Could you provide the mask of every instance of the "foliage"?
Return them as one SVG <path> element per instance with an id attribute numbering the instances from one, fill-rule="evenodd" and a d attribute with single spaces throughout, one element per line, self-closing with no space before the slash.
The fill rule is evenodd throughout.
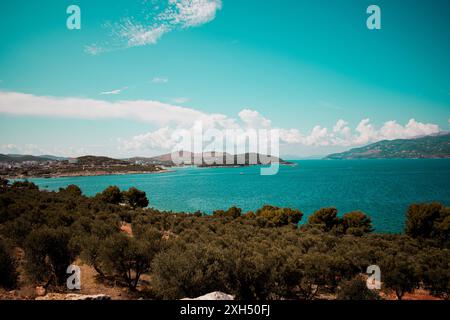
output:
<path id="1" fill-rule="evenodd" d="M 449 242 L 450 232 L 450 207 L 445 207 L 439 203 L 430 203 L 428 204 L 414 204 L 409 207 L 407 212 L 405 233 L 414 238 L 431 239 L 435 239 L 443 243 Z"/>
<path id="2" fill-rule="evenodd" d="M 359 275 L 349 280 L 344 280 L 340 283 L 338 291 L 337 298 L 339 300 L 379 300 L 380 298 L 377 292 L 373 290 L 368 289 L 365 280 Z"/>
<path id="3" fill-rule="evenodd" d="M 155 246 L 155 242 L 150 242 L 143 238 L 138 239 L 122 234 L 114 234 L 105 241 L 102 254 L 104 254 L 102 258 L 108 271 L 121 277 L 131 289 L 135 289 L 139 282 L 141 275 L 148 272 L 152 260 L 159 248 Z"/>
<path id="4" fill-rule="evenodd" d="M 146 193 L 143 191 L 138 190 L 137 188 L 132 187 L 127 191 L 122 192 L 124 201 L 134 209 L 137 208 L 144 208 L 148 206 L 149 205 L 149 201 L 147 197 L 146 198 Z"/>
<path id="5" fill-rule="evenodd" d="M 66 279 L 66 269 L 73 261 L 76 256 L 76 252 L 69 246 L 70 238 L 70 233 L 64 228 L 59 228 L 55 229 L 46 227 L 42 227 L 32 231 L 27 238 L 24 247 L 27 259 L 26 267 L 29 274 L 34 280 L 50 283 L 54 282 L 57 285 L 62 285 Z"/>
<path id="6" fill-rule="evenodd" d="M 242 210 L 242 209 L 235 206 L 231 207 L 226 211 L 222 210 L 217 210 L 213 212 L 213 216 L 220 217 L 226 217 L 230 218 L 235 219 L 241 216 Z"/>
<path id="7" fill-rule="evenodd" d="M 123 195 L 119 188 L 116 186 L 110 186 L 100 193 L 99 192 L 96 196 L 97 199 L 106 203 L 113 204 L 120 204 L 123 200 Z"/>
<path id="8" fill-rule="evenodd" d="M 361 236 L 364 234 L 369 233 L 373 231 L 371 219 L 361 211 L 355 211 L 343 215 L 342 220 L 343 227 L 344 233 L 349 234 L 356 236 Z"/>
<path id="9" fill-rule="evenodd" d="M 367 266 L 375 264 L 381 267 L 383 289 L 395 291 L 400 300 L 407 293 L 419 287 L 427 289 L 434 295 L 445 298 L 449 296 L 448 208 L 440 204 L 414 205 L 407 212 L 407 234 L 400 235 L 372 233 L 372 223 L 368 216 L 358 211 L 347 213 L 340 218 L 336 209 L 326 208 L 316 211 L 303 226 L 298 226 L 303 214 L 298 210 L 269 206 L 265 206 L 254 212 L 243 213 L 241 209 L 233 207 L 225 211 L 217 211 L 212 215 L 163 212 L 148 207 L 146 194 L 132 189 L 122 192 L 116 187 L 111 187 L 93 197 L 84 197 L 78 187 L 70 186 L 55 192 L 41 191 L 30 182 L 4 184 L 0 192 L 0 281 L 3 286 L 6 278 L 12 286 L 17 280 L 16 262 L 10 250 L 17 247 L 25 251 L 25 258 L 20 258 L 26 270 L 26 274 L 19 268 L 22 277 L 34 284 L 64 284 L 66 277 L 66 267 L 77 259 L 92 266 L 106 280 L 112 279 L 132 289 L 146 287 L 159 298 L 174 299 L 197 296 L 214 291 L 223 291 L 234 295 L 237 299 L 254 300 L 289 299 L 318 299 L 336 296 L 340 299 L 367 299 L 378 298 L 369 294 L 362 285 L 361 275 L 365 274 Z M 130 223 L 132 233 L 120 230 Z"/>
<path id="10" fill-rule="evenodd" d="M 338 226 L 340 222 L 338 217 L 337 214 L 338 212 L 336 208 L 322 208 L 322 209 L 315 211 L 313 215 L 311 215 L 308 219 L 308 223 L 312 225 L 317 225 L 321 226 L 324 230 L 325 231 L 330 231 Z"/>
<path id="11" fill-rule="evenodd" d="M 256 219 L 262 219 L 268 222 L 270 226 L 282 226 L 286 225 L 291 224 L 297 225 L 303 217 L 303 213 L 299 210 L 288 208 L 282 208 L 266 205 L 256 211 Z"/>
<path id="12" fill-rule="evenodd" d="M 0 238 L 0 286 L 7 289 L 11 289 L 16 287 L 18 278 L 18 274 L 16 270 L 16 261 L 13 255 L 12 248 L 6 243 L 5 239 Z"/>

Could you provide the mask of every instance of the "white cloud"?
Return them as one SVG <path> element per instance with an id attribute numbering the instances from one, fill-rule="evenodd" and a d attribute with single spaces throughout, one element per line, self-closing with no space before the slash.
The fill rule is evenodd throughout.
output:
<path id="1" fill-rule="evenodd" d="M 257 111 L 249 109 L 243 109 L 238 115 L 243 122 L 247 128 L 259 129 L 260 128 L 269 128 L 271 125 L 271 121 L 265 118 Z"/>
<path id="2" fill-rule="evenodd" d="M 152 83 L 159 84 L 165 84 L 169 82 L 169 79 L 166 77 L 155 77 L 152 79 Z"/>
<path id="3" fill-rule="evenodd" d="M 126 19 L 123 23 L 118 25 L 116 33 L 118 34 L 120 38 L 126 39 L 128 48 L 129 47 L 139 46 L 151 44 L 156 44 L 159 39 L 169 30 L 167 26 L 162 25 L 149 29 L 142 24 L 134 23 L 130 19 Z"/>
<path id="4" fill-rule="evenodd" d="M 178 26 L 185 28 L 197 26 L 210 22 L 215 18 L 216 12 L 222 8 L 222 0 L 169 0 L 169 7 L 160 15 L 159 19 L 166 22 L 171 25 Z"/>
<path id="5" fill-rule="evenodd" d="M 84 51 L 89 54 L 94 56 L 102 53 L 108 50 L 105 50 L 105 48 L 101 47 L 100 46 L 96 44 L 91 44 L 93 45 L 87 45 L 84 47 Z"/>
<path id="6" fill-rule="evenodd" d="M 174 143 L 172 134 L 178 130 L 192 131 L 195 125 L 200 122 L 204 130 L 211 129 L 223 130 L 230 129 L 240 130 L 253 129 L 278 129 L 282 145 L 317 147 L 348 147 L 359 146 L 382 140 L 390 140 L 402 138 L 411 138 L 438 133 L 440 129 L 438 125 L 430 123 L 423 123 L 411 118 L 405 125 L 400 124 L 393 120 L 386 122 L 378 128 L 367 118 L 360 121 L 353 131 L 345 120 L 340 119 L 330 129 L 319 125 L 314 126 L 307 134 L 303 134 L 298 128 L 282 128 L 273 126 L 271 121 L 255 110 L 246 108 L 239 112 L 237 119 L 223 114 L 209 114 L 190 108 L 153 101 L 143 100 L 110 102 L 101 100 L 77 98 L 60 98 L 48 96 L 39 96 L 14 92 L 0 92 L 0 113 L 27 116 L 39 116 L 53 118 L 104 119 L 120 119 L 144 122 L 155 125 L 160 129 L 154 131 L 120 139 L 120 146 L 126 150 L 150 150 L 155 148 L 165 150 L 170 150 Z"/>
<path id="7" fill-rule="evenodd" d="M 138 135 L 129 140 L 123 139 L 119 139 L 121 146 L 124 150 L 133 150 L 150 151 L 156 149 L 171 150 L 175 143 L 172 138 L 173 131 L 167 126 L 159 129 L 153 132 Z"/>
<path id="8" fill-rule="evenodd" d="M 171 98 L 171 101 L 178 104 L 182 104 L 186 103 L 190 101 L 190 99 L 186 97 L 174 97 L 176 98 Z"/>
<path id="9" fill-rule="evenodd" d="M 156 101 L 143 100 L 110 102 L 101 100 L 78 98 L 61 98 L 49 96 L 38 96 L 27 94 L 12 92 L 0 92 L 0 113 L 19 115 L 52 117 L 63 118 L 96 119 L 128 119 L 162 125 L 173 123 L 179 125 L 188 125 L 201 118 L 207 116 L 198 110 L 163 103 Z"/>
<path id="10" fill-rule="evenodd" d="M 117 95 L 121 93 L 122 91 L 127 89 L 129 87 L 124 87 L 120 89 L 117 89 L 109 91 L 101 92 L 100 95 Z"/>
<path id="11" fill-rule="evenodd" d="M 102 44 L 93 44 L 85 47 L 85 52 L 89 54 L 94 55 L 109 51 L 137 46 L 152 45 L 156 44 L 163 35 L 177 29 L 182 29 L 199 26 L 209 22 L 215 19 L 217 11 L 221 10 L 222 6 L 222 0 L 168 0 L 167 6 L 161 10 L 159 6 L 152 7 L 145 3 L 141 14 L 143 18 L 139 21 L 133 17 L 127 17 L 116 23 L 108 23 L 103 26 L 109 30 L 113 37 L 112 41 L 107 41 Z M 153 14 L 160 9 L 159 14 Z"/>
<path id="12" fill-rule="evenodd" d="M 39 147 L 33 144 L 26 144 L 22 146 L 20 146 L 13 144 L 3 144 L 5 145 L 0 145 L 0 153 L 5 154 L 22 154 L 37 155 L 41 155 L 48 154 L 46 150 Z"/>

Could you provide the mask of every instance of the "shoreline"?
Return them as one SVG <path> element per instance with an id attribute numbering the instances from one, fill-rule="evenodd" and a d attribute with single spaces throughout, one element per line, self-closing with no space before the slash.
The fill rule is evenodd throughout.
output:
<path id="1" fill-rule="evenodd" d="M 173 172 L 173 170 L 163 169 L 164 170 L 152 171 L 124 171 L 110 172 L 104 171 L 82 172 L 64 173 L 58 174 L 58 173 L 46 175 L 36 176 L 9 176 L 3 177 L 6 179 L 17 180 L 22 179 L 20 180 L 33 179 L 50 179 L 59 178 L 82 177 L 100 176 L 121 175 L 145 174 L 156 174 Z"/>

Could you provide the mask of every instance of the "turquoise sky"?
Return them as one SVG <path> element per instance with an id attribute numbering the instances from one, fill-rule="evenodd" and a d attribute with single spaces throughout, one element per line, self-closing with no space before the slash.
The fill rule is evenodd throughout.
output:
<path id="1" fill-rule="evenodd" d="M 369 118 L 376 127 L 392 119 L 403 125 L 413 118 L 420 122 L 436 124 L 443 130 L 449 130 L 450 102 L 450 0 L 421 1 L 401 0 L 318 0 L 314 1 L 292 0 L 222 0 L 221 8 L 210 21 L 194 27 L 176 28 L 166 33 L 154 44 L 132 47 L 109 46 L 113 40 L 107 22 L 119 22 L 128 17 L 143 23 L 165 6 L 167 1 L 96 0 L 44 1 L 2 0 L 0 6 L 0 91 L 26 93 L 38 96 L 71 97 L 116 101 L 123 100 L 153 100 L 175 105 L 180 105 L 207 113 L 220 113 L 233 118 L 244 108 L 256 110 L 278 127 L 298 129 L 306 134 L 316 125 L 332 128 L 338 119 L 345 119 L 353 129 L 362 119 Z M 0 145 L 32 145 L 45 149 L 90 146 L 87 150 L 98 153 L 119 154 L 115 149 L 116 139 L 127 138 L 157 129 L 156 125 L 128 119 L 111 119 L 89 120 L 0 113 Z M 382 14 L 382 30 L 368 30 L 366 8 L 371 4 L 379 4 Z M 81 30 L 67 30 L 66 25 L 66 7 L 76 3 L 81 9 Z M 85 52 L 86 46 L 96 43 L 108 50 L 96 56 Z M 122 89 L 120 94 L 100 95 L 99 93 Z M 285 152 L 296 155 L 296 148 L 292 147 Z M 308 153 L 322 152 L 320 148 Z"/>

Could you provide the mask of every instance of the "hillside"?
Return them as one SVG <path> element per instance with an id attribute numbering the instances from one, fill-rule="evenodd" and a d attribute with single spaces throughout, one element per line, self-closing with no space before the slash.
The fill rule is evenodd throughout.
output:
<path id="1" fill-rule="evenodd" d="M 450 158 L 450 133 L 445 133 L 439 135 L 429 136 L 412 139 L 383 140 L 360 148 L 355 148 L 345 152 L 328 155 L 325 159 L 378 159 L 401 158 Z"/>
<path id="2" fill-rule="evenodd" d="M 201 157 L 203 160 L 200 166 L 204 167 L 215 166 L 226 166 L 249 165 L 250 153 L 236 155 L 220 152 L 206 152 L 202 154 L 197 154 L 187 151 L 179 151 L 179 157 L 185 160 L 185 165 L 196 163 L 196 157 Z M 139 163 L 160 165 L 168 167 L 175 165 L 172 159 L 173 153 L 169 153 L 149 158 L 141 157 L 137 157 L 126 159 L 128 161 L 135 163 Z M 273 156 L 268 157 L 268 156 L 254 153 L 250 155 L 258 160 L 256 164 L 264 164 L 274 162 L 279 162 L 283 164 L 288 164 L 288 162 Z M 227 162 L 226 159 L 230 159 Z"/>
<path id="3" fill-rule="evenodd" d="M 4 155 L 6 154 L 0 154 L 0 162 L 18 163 L 30 161 L 41 162 L 51 161 L 55 160 L 54 157 L 50 156 L 40 156 L 24 155 L 10 154 Z"/>
<path id="4" fill-rule="evenodd" d="M 103 156 L 93 156 L 90 155 L 86 156 L 78 157 L 77 160 L 79 165 L 125 165 L 130 163 L 128 161 L 115 159 Z"/>

